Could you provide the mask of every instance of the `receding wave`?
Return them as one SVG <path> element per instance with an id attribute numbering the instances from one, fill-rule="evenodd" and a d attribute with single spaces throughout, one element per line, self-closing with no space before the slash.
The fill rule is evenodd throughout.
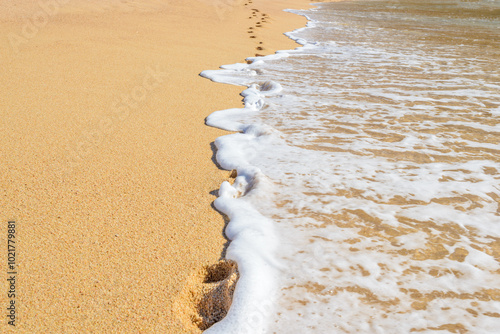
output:
<path id="1" fill-rule="evenodd" d="M 246 202 L 247 207 L 225 201 L 223 210 L 248 217 L 237 226 L 258 229 L 251 250 L 239 253 L 239 260 L 258 259 L 253 279 L 267 282 L 262 286 L 248 284 L 244 294 L 267 291 L 247 299 L 247 303 L 268 303 L 265 311 L 255 308 L 245 314 L 235 309 L 248 333 L 407 333 L 411 332 L 496 333 L 500 327 L 500 86 L 500 22 L 498 1 L 426 0 L 417 2 L 401 1 L 357 1 L 323 4 L 313 11 L 299 12 L 310 19 L 309 27 L 289 34 L 305 46 L 296 50 L 279 53 L 273 57 L 255 58 L 253 64 L 238 64 L 204 74 L 214 80 L 247 86 L 244 108 L 213 113 L 208 124 L 240 132 L 218 139 L 219 161 L 229 169 L 237 169 L 241 178 L 233 185 L 223 185 L 223 192 Z M 235 229 L 233 237 L 238 241 L 240 229 Z"/>

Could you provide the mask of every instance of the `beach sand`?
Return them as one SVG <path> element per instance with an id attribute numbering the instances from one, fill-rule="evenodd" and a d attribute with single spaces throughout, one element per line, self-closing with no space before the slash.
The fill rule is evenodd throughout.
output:
<path id="1" fill-rule="evenodd" d="M 199 332 L 197 328 L 179 320 L 179 312 L 190 312 L 179 295 L 199 276 L 202 267 L 219 262 L 227 241 L 223 235 L 225 220 L 211 205 L 222 182 L 229 178 L 229 172 L 218 169 L 213 160 L 213 140 L 227 133 L 204 125 L 204 118 L 214 111 L 241 106 L 240 87 L 216 84 L 198 76 L 200 71 L 242 61 L 245 57 L 297 47 L 281 33 L 305 25 L 305 18 L 281 11 L 285 8 L 307 8 L 308 1 L 262 0 L 187 0 L 145 1 L 97 0 L 21 1 L 0 3 L 0 130 L 0 190 L 1 244 L 6 246 L 7 220 L 16 220 L 16 331 L 20 333 L 176 333 Z M 2 311 L 1 332 L 14 329 L 7 322 L 7 252 L 3 249 L 0 303 Z"/>

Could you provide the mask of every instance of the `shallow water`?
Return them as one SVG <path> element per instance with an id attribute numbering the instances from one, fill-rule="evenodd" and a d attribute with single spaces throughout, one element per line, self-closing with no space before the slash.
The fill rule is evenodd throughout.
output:
<path id="1" fill-rule="evenodd" d="M 300 12 L 311 20 L 309 27 L 290 34 L 306 46 L 277 57 L 258 59 L 251 65 L 237 65 L 206 75 L 215 80 L 248 86 L 246 109 L 213 115 L 211 124 L 243 132 L 240 136 L 221 139 L 219 161 L 225 166 L 238 169 L 240 178 L 233 187 L 244 189 L 234 197 L 250 205 L 268 221 L 272 260 L 263 260 L 261 280 L 273 281 L 274 296 L 252 302 L 272 301 L 273 311 L 260 311 L 268 322 L 266 326 L 249 326 L 248 332 L 287 333 L 407 333 L 411 332 L 498 333 L 500 321 L 500 1 L 378 1 L 374 0 L 322 4 L 314 11 Z M 248 250 L 240 257 L 260 257 Z M 254 311 L 250 324 L 258 322 Z M 236 297 L 245 295 L 242 287 Z M 236 240 L 240 229 L 231 235 Z"/>

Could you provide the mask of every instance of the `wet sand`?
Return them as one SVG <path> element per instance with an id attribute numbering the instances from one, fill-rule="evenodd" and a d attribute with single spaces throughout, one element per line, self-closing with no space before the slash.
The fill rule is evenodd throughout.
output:
<path id="1" fill-rule="evenodd" d="M 221 258 L 226 241 L 222 233 L 225 223 L 223 217 L 211 207 L 220 184 L 229 177 L 229 172 L 218 169 L 213 160 L 212 141 L 226 132 L 203 125 L 204 118 L 213 111 L 241 105 L 238 87 L 216 84 L 197 76 L 202 70 L 215 69 L 220 65 L 244 61 L 244 57 L 296 47 L 282 33 L 305 25 L 305 18 L 283 12 L 282 8 L 308 8 L 307 1 L 266 1 L 262 0 L 230 1 L 189 0 L 149 1 L 33 1 L 0 4 L 0 102 L 1 156 L 0 173 L 1 243 L 6 245 L 7 220 L 16 220 L 16 331 L 22 333 L 175 333 L 194 332 L 179 321 L 171 306 L 191 276 L 204 266 L 215 263 Z M 7 281 L 2 278 L 0 300 L 3 311 L 8 306 Z M 12 330 L 2 314 L 1 331 Z M 3 277 L 7 271 L 6 261 L 2 260 Z"/>

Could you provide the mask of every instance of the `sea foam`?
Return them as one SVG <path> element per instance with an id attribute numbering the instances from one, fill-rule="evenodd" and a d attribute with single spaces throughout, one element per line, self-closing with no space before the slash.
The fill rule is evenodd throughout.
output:
<path id="1" fill-rule="evenodd" d="M 320 5 L 316 10 L 298 13 L 308 16 L 309 26 L 288 34 L 304 46 L 271 56 L 252 58 L 253 63 L 224 66 L 220 71 L 204 71 L 202 75 L 215 81 L 245 86 L 243 93 L 245 108 L 217 111 L 207 118 L 207 124 L 237 132 L 217 139 L 217 160 L 224 169 L 237 169 L 238 176 L 233 185 L 225 182 L 215 206 L 231 218 L 226 233 L 231 240 L 227 257 L 238 262 L 241 275 L 228 316 L 206 332 L 211 333 L 354 333 L 460 332 L 495 333 L 500 326 L 500 167 L 499 70 L 496 63 L 500 53 L 498 30 L 490 29 L 499 23 L 462 9 L 459 1 L 422 1 L 418 3 L 402 1 L 345 2 Z M 488 2 L 481 1 L 467 7 L 482 9 Z"/>
<path id="2" fill-rule="evenodd" d="M 219 191 L 219 196 L 214 203 L 217 210 L 227 215 L 230 221 L 224 233 L 232 241 L 227 251 L 226 257 L 237 262 L 240 274 L 230 310 L 224 319 L 207 330 L 206 333 L 262 333 L 267 327 L 267 317 L 273 310 L 273 298 L 276 288 L 278 264 L 274 256 L 278 242 L 272 221 L 260 214 L 251 203 L 270 200 L 272 184 L 261 171 L 250 162 L 266 145 L 273 130 L 263 125 L 246 124 L 240 121 L 246 115 L 260 112 L 264 104 L 264 97 L 276 94 L 281 90 L 280 85 L 273 82 L 265 82 L 260 85 L 252 84 L 242 92 L 244 107 L 213 112 L 206 120 L 207 125 L 238 132 L 218 138 L 215 142 L 217 149 L 216 159 L 222 168 L 229 170 L 235 169 L 238 175 L 232 185 L 228 182 L 223 183 Z M 215 81 L 241 84 L 241 81 L 231 81 L 231 74 L 235 72 L 245 72 L 248 76 L 253 76 L 252 66 L 241 64 L 230 65 L 219 71 L 204 71 L 200 75 Z"/>

